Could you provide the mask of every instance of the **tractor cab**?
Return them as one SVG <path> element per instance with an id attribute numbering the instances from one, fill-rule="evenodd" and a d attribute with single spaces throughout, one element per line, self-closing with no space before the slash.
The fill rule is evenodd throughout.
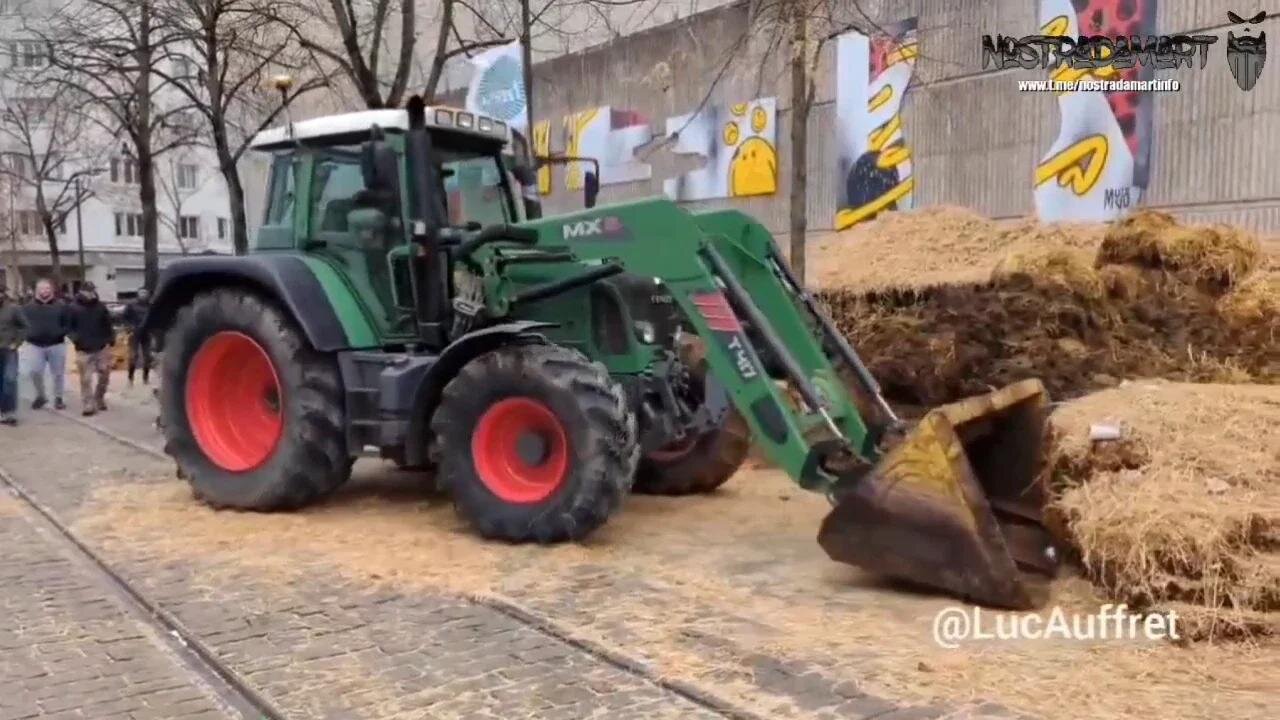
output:
<path id="1" fill-rule="evenodd" d="M 467 234 L 485 227 L 514 225 L 541 214 L 526 141 L 502 122 L 453 108 L 419 106 L 424 160 L 411 160 L 411 109 L 372 110 L 318 118 L 264 131 L 253 140 L 252 149 L 271 156 L 265 218 L 251 245 L 252 252 L 301 251 L 314 261 L 330 265 L 353 291 L 361 312 L 372 323 L 378 336 L 406 346 L 420 339 L 433 346 L 445 342 L 441 328 L 449 294 L 448 250 Z"/>

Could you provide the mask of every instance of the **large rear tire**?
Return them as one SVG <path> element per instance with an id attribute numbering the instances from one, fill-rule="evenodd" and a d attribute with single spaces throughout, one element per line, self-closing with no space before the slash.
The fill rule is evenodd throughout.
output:
<path id="1" fill-rule="evenodd" d="M 682 442 L 647 453 L 641 460 L 634 490 L 641 493 L 676 496 L 711 492 L 723 485 L 738 469 L 748 456 L 751 445 L 751 431 L 745 420 L 733 407 L 729 407 L 717 426 Z M 682 361 L 692 369 L 692 381 L 685 390 L 698 397 L 705 396 L 709 370 L 705 357 L 705 342 L 693 335 L 684 340 L 678 349 Z"/>
<path id="2" fill-rule="evenodd" d="M 272 303 L 255 294 L 231 287 L 198 294 L 191 303 L 179 310 L 166 336 L 160 402 L 166 452 L 171 455 L 199 498 L 215 507 L 263 511 L 297 509 L 333 491 L 350 476 L 351 464 L 345 440 L 345 415 L 340 375 L 333 358 L 316 352 L 288 316 Z"/>
<path id="3" fill-rule="evenodd" d="M 719 427 L 677 445 L 648 453 L 641 459 L 634 490 L 640 493 L 677 496 L 712 492 L 725 483 L 739 468 L 745 460 L 751 447 L 750 429 L 744 419 L 734 409 L 729 409 Z"/>
<path id="4" fill-rule="evenodd" d="M 460 514 L 485 538 L 546 543 L 582 538 L 604 523 L 620 506 L 633 483 L 638 457 L 636 422 L 623 393 L 604 368 L 573 349 L 551 345 L 514 345 L 482 355 L 468 363 L 446 387 L 431 424 L 438 443 L 439 482 L 451 495 Z"/>

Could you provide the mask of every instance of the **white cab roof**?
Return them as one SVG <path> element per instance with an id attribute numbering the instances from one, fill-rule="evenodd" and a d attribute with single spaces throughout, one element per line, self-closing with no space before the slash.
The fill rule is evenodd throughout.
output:
<path id="1" fill-rule="evenodd" d="M 403 109 L 378 109 L 318 117 L 293 123 L 293 138 L 302 141 L 367 132 L 374 124 L 385 131 L 406 132 L 409 126 L 408 112 Z M 427 126 L 483 137 L 500 139 L 505 142 L 510 140 L 510 129 L 504 124 L 483 116 L 477 116 L 455 108 L 440 106 L 427 106 L 425 114 Z M 267 148 L 291 142 L 289 127 L 285 125 L 261 131 L 249 145 L 253 148 Z M 471 118 L 470 127 L 459 127 L 455 122 L 460 113 Z M 481 125 L 489 129 L 482 131 Z"/>

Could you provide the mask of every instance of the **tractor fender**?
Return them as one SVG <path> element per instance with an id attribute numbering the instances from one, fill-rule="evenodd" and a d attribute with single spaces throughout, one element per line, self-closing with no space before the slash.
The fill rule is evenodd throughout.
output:
<path id="1" fill-rule="evenodd" d="M 463 336 L 445 347 L 435 362 L 421 368 L 418 379 L 410 384 L 414 391 L 401 396 L 412 401 L 405 450 L 405 459 L 408 465 L 421 465 L 426 463 L 430 419 L 446 386 L 469 361 L 483 354 L 515 342 L 546 343 L 546 338 L 534 331 L 541 329 L 556 327 L 556 323 L 536 321 L 517 321 L 487 327 Z M 388 402 L 397 402 L 382 391 L 383 412 L 397 410 L 386 406 Z"/>
<path id="2" fill-rule="evenodd" d="M 313 348 L 321 352 L 330 352 L 350 347 L 348 336 L 329 298 L 317 277 L 302 259 L 290 255 L 261 254 L 257 255 L 182 258 L 169 263 L 162 271 L 150 309 L 140 331 L 155 340 L 160 350 L 164 335 L 180 308 L 189 303 L 197 293 L 221 287 L 238 287 L 255 292 L 281 304 L 300 327 Z"/>

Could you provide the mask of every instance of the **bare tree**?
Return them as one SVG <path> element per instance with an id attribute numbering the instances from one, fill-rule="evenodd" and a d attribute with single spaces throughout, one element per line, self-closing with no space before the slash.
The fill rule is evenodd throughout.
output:
<path id="1" fill-rule="evenodd" d="M 6 282 L 15 292 L 22 289 L 21 267 L 16 228 L 13 215 L 14 211 L 14 196 L 12 184 L 7 177 L 0 176 L 0 228 L 0 236 L 3 240 L 6 257 Z"/>
<path id="2" fill-rule="evenodd" d="M 437 31 L 436 44 L 423 92 L 428 101 L 436 97 L 447 63 L 459 56 L 471 56 L 475 51 L 509 42 L 507 36 L 485 18 L 483 14 L 465 0 L 443 0 Z M 470 24 L 477 27 L 477 39 L 465 39 L 459 23 L 459 14 L 468 13 Z"/>
<path id="3" fill-rule="evenodd" d="M 353 0 L 310 0 L 314 17 L 320 22 L 311 26 L 295 27 L 294 35 L 304 48 L 327 64 L 335 66 L 348 81 L 363 103 L 370 108 L 395 107 L 402 103 L 409 85 L 417 36 L 417 9 L 414 0 L 367 0 L 358 3 Z M 339 49 L 333 49 L 329 41 L 332 30 L 337 30 Z"/>
<path id="4" fill-rule="evenodd" d="M 71 92 L 86 109 L 86 115 L 107 137 L 118 135 L 126 141 L 120 152 L 135 164 L 142 218 L 145 287 L 154 290 L 159 271 L 156 169 L 156 157 L 174 148 L 193 143 L 200 129 L 190 116 L 191 105 L 166 92 L 172 85 L 157 75 L 158 64 L 166 57 L 168 47 L 181 38 L 174 28 L 167 25 L 156 0 L 78 0 L 60 8 L 46 26 L 28 29 L 42 38 L 48 48 L 55 73 L 48 76 Z"/>
<path id="5" fill-rule="evenodd" d="M 63 280 L 57 232 L 65 226 L 66 218 L 92 193 L 84 179 L 101 171 L 100 159 L 88 152 L 92 144 L 82 142 L 86 121 L 72 92 L 64 85 L 49 81 L 28 82 L 29 78 L 7 78 L 6 88 L 0 91 L 0 139 L 9 150 L 0 163 L 0 174 L 6 178 L 12 195 L 30 197 L 50 252 L 52 274 L 57 282 Z"/>
<path id="6" fill-rule="evenodd" d="M 285 104 L 301 95 L 328 85 L 328 78 L 320 74 L 296 79 L 283 99 L 267 86 L 269 78 L 276 73 L 295 74 L 309 66 L 296 38 L 303 36 L 298 29 L 295 8 L 270 0 L 164 0 L 159 11 L 176 40 L 165 48 L 167 62 L 156 65 L 156 74 L 179 91 L 210 128 L 220 174 L 224 178 L 229 198 L 233 247 L 239 255 L 248 251 L 244 187 L 237 168 L 253 137 L 276 120 Z"/>
<path id="7" fill-rule="evenodd" d="M 790 94 L 790 168 L 788 257 L 794 273 L 802 282 L 805 278 L 806 262 L 808 159 L 808 126 L 815 100 L 817 70 L 824 46 L 842 33 L 875 26 L 856 0 L 752 0 L 749 4 L 747 26 L 741 37 L 728 48 L 720 71 L 714 77 L 695 113 L 706 104 L 731 63 L 738 61 L 741 54 L 751 53 L 751 64 L 760 68 L 756 83 L 759 92 L 768 81 L 780 82 L 781 76 L 770 78 L 768 72 L 780 57 L 789 80 Z"/>

